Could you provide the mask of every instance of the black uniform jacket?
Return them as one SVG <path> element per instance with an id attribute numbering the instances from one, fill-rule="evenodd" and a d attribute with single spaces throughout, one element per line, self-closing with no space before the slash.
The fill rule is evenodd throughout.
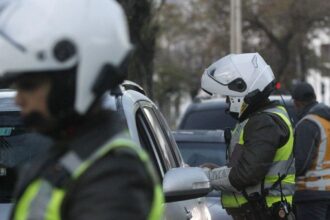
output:
<path id="1" fill-rule="evenodd" d="M 236 189 L 241 190 L 249 186 L 255 185 L 263 181 L 269 169 L 272 165 L 277 149 L 285 144 L 289 137 L 289 129 L 285 122 L 277 115 L 273 113 L 261 112 L 266 109 L 273 108 L 279 105 L 277 102 L 267 102 L 251 113 L 247 116 L 248 120 L 247 124 L 245 125 L 243 139 L 244 137 L 244 145 L 242 154 L 237 162 L 233 167 L 229 175 L 229 179 L 231 183 Z"/>
<path id="2" fill-rule="evenodd" d="M 303 176 L 311 166 L 313 161 L 316 157 L 318 152 L 318 148 L 320 141 L 320 131 L 318 126 L 313 122 L 309 120 L 304 120 L 297 124 L 295 131 L 295 156 L 296 176 Z M 298 116 L 300 119 L 309 114 L 314 114 L 319 116 L 325 119 L 330 120 L 330 108 L 325 105 L 320 103 L 314 102 L 307 106 L 303 110 Z M 330 192 L 326 191 L 318 191 L 305 190 L 301 191 L 296 191 L 295 196 L 295 202 L 304 201 L 319 200 L 330 199 Z M 330 136 L 327 140 L 329 141 Z"/>
<path id="3" fill-rule="evenodd" d="M 109 154 L 98 161 L 93 165 L 73 184 L 71 184 L 69 190 L 62 207 L 62 219 L 67 220 L 107 220 L 111 219 L 130 220 L 135 219 L 142 220 L 146 219 L 150 211 L 153 195 L 153 185 L 150 177 L 141 161 L 137 158 L 135 154 L 119 150 Z M 107 141 L 114 135 L 122 131 L 122 123 L 118 122 L 118 116 L 111 112 L 105 111 L 89 119 L 75 129 L 74 134 L 69 140 L 65 140 L 57 143 L 52 147 L 44 157 L 27 167 L 20 180 L 16 192 L 16 200 L 18 200 L 28 183 L 37 177 L 42 176 L 54 182 L 58 182 L 58 177 L 60 172 L 57 167 L 58 160 L 62 154 L 72 148 L 81 158 L 85 158 Z"/>

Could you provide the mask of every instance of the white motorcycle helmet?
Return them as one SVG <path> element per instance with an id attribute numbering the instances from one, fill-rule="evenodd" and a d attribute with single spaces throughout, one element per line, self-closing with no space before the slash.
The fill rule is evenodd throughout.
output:
<path id="1" fill-rule="evenodd" d="M 120 73 L 120 67 L 131 49 L 126 18 L 120 5 L 115 0 L 10 0 L 0 6 L 0 83 L 4 86 L 11 83 L 18 77 L 28 73 L 55 74 L 75 67 L 75 88 L 73 104 L 74 111 L 82 115 L 88 111 L 94 101 L 104 93 L 109 87 L 113 87 L 120 83 L 124 77 Z"/>
<path id="2" fill-rule="evenodd" d="M 230 106 L 229 109 L 230 112 L 238 115 L 238 118 L 240 118 L 249 105 L 253 105 L 259 101 L 267 98 L 273 90 L 275 78 L 273 73 L 270 67 L 258 53 L 248 53 L 244 54 L 232 54 L 222 58 L 207 68 L 202 76 L 201 85 L 203 90 L 210 94 L 217 94 L 229 97 Z"/>

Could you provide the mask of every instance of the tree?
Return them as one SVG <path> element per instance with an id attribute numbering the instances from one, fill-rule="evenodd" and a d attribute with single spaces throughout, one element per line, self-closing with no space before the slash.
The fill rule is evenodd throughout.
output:
<path id="1" fill-rule="evenodd" d="M 225 18 L 229 15 L 229 6 L 225 0 L 210 1 L 206 0 L 191 0 L 182 2 L 178 5 L 169 4 L 163 7 L 160 22 L 161 26 L 158 53 L 165 55 L 175 57 L 175 60 L 179 60 L 182 72 L 176 74 L 186 75 L 183 83 L 187 84 L 186 88 L 191 97 L 195 97 L 200 89 L 200 78 L 205 68 L 215 60 L 229 52 L 229 20 Z M 221 11 L 215 10 L 214 4 L 222 4 Z M 162 63 L 158 61 L 157 66 L 162 69 Z"/>
<path id="2" fill-rule="evenodd" d="M 187 97 L 194 98 L 200 90 L 200 82 L 201 76 L 205 68 L 221 56 L 229 52 L 229 20 L 225 19 L 229 12 L 229 6 L 223 7 L 221 12 L 215 10 L 208 0 L 190 0 L 188 1 L 177 1 L 177 4 L 165 4 L 160 12 L 159 20 L 160 28 L 155 64 L 155 71 L 156 75 L 155 80 L 155 98 L 161 110 L 172 126 L 178 116 L 182 100 L 187 99 Z M 216 4 L 227 2 L 226 0 L 211 1 Z"/>
<path id="3" fill-rule="evenodd" d="M 129 63 L 128 74 L 129 79 L 136 82 L 142 86 L 150 97 L 153 97 L 153 77 L 154 69 L 153 62 L 155 54 L 155 48 L 157 35 L 159 28 L 157 21 L 157 15 L 159 10 L 164 3 L 164 0 L 160 1 L 161 5 L 156 5 L 156 0 L 117 0 L 123 7 L 127 15 L 130 33 L 131 40 L 135 48 L 134 48 L 131 59 Z"/>
<path id="4" fill-rule="evenodd" d="M 297 78 L 304 78 L 309 68 L 314 67 L 320 68 L 320 65 L 313 49 L 309 47 L 313 32 L 318 29 L 328 27 L 330 23 L 330 1 L 326 0 L 298 0 L 300 1 L 290 0 L 264 1 L 258 0 L 247 0 L 243 2 L 243 18 L 245 26 L 244 29 L 245 39 L 258 36 L 259 40 L 258 44 L 251 47 L 251 43 L 245 42 L 245 50 L 252 48 L 258 50 L 270 63 L 279 81 L 288 81 L 288 79 Z"/>
<path id="5" fill-rule="evenodd" d="M 278 80 L 288 82 L 293 78 L 304 78 L 309 68 L 322 68 L 322 64 L 318 56 L 316 56 L 314 49 L 310 47 L 310 43 L 314 36 L 315 31 L 330 27 L 330 0 L 278 0 L 274 1 L 264 0 L 244 0 L 242 5 L 243 23 L 243 52 L 259 52 L 271 66 Z M 171 49 L 172 56 L 177 56 L 186 74 L 190 74 L 192 82 L 190 82 L 189 92 L 193 98 L 199 89 L 199 80 L 204 68 L 217 59 L 229 53 L 229 44 L 230 40 L 229 21 L 230 2 L 223 0 L 188 0 L 180 4 L 169 7 L 164 7 L 163 14 L 164 19 L 161 23 L 162 32 L 161 36 L 167 39 L 167 47 Z"/>
<path id="6" fill-rule="evenodd" d="M 174 97 L 180 89 L 180 94 L 188 93 L 193 99 L 200 89 L 200 78 L 205 68 L 213 62 L 229 53 L 230 31 L 230 0 L 187 0 L 185 1 L 177 1 L 178 4 L 165 4 L 160 13 L 160 36 L 157 51 L 156 65 L 157 79 L 163 79 L 163 74 L 171 75 L 176 80 L 169 90 Z M 318 30 L 324 30 L 330 27 L 330 0 L 278 0 L 274 1 L 266 0 L 244 0 L 242 5 L 243 25 L 243 52 L 259 52 L 271 66 L 278 80 L 286 83 L 288 87 L 293 78 L 304 78 L 310 68 L 322 68 L 321 60 L 310 46 L 311 41 Z M 174 74 L 180 74 L 186 77 L 178 77 Z M 174 69 L 181 72 L 173 73 Z M 162 59 L 167 61 L 162 63 Z M 169 57 L 165 60 L 164 56 Z"/>

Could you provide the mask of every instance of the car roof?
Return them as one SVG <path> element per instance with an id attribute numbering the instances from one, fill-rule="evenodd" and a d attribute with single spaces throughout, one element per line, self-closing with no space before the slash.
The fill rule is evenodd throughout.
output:
<path id="1" fill-rule="evenodd" d="M 224 135 L 224 131 L 222 130 L 177 130 L 179 131 L 174 131 L 172 132 L 174 137 L 176 141 L 181 142 L 196 142 L 215 143 L 213 142 L 223 143 L 225 142 Z"/>
<path id="2" fill-rule="evenodd" d="M 288 95 L 272 95 L 268 97 L 270 98 L 269 99 L 272 101 L 278 100 L 282 100 L 282 99 L 287 102 L 287 101 L 291 101 L 292 100 L 292 96 Z"/>
<path id="3" fill-rule="evenodd" d="M 225 101 L 225 99 L 213 99 L 211 100 L 207 100 L 200 102 L 194 102 L 189 105 L 188 109 L 191 111 L 209 110 L 217 109 L 222 108 L 228 107 Z"/>
<path id="4" fill-rule="evenodd" d="M 198 111 L 207 109 L 208 110 L 212 110 L 222 108 L 227 108 L 226 99 L 217 97 L 218 98 L 199 99 L 198 99 L 190 104 L 188 108 L 191 111 Z M 272 95 L 268 98 L 272 101 L 280 101 L 281 104 L 282 102 L 282 98 L 286 103 L 291 101 L 291 99 L 292 99 L 290 95 Z"/>
<path id="5" fill-rule="evenodd" d="M 15 100 L 16 91 L 12 90 L 0 90 L 0 112 L 11 112 L 20 111 L 20 108 L 16 105 Z"/>
<path id="6" fill-rule="evenodd" d="M 147 101 L 151 103 L 153 103 L 147 96 L 137 91 L 133 90 L 127 90 L 123 91 L 123 96 L 125 96 L 129 98 L 130 99 L 135 102 L 140 101 Z"/>

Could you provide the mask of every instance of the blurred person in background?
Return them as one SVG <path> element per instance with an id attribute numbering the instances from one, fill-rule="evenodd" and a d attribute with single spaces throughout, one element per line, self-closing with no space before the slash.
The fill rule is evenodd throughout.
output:
<path id="1" fill-rule="evenodd" d="M 297 181 L 296 192 L 294 198 L 297 216 L 298 220 L 311 220 L 309 219 L 325 220 L 330 219 L 330 139 L 330 107 L 316 101 L 316 96 L 313 87 L 309 84 L 305 82 L 301 82 L 296 85 L 293 90 L 292 95 L 294 102 L 296 112 L 299 119 L 295 129 L 295 142 L 294 146 L 295 152 L 295 161 Z"/>
<path id="2" fill-rule="evenodd" d="M 21 177 L 17 186 L 15 202 L 11 216 L 12 220 L 58 220 L 62 219 L 71 220 L 100 220 L 111 219 L 130 220 L 161 219 L 163 198 L 161 189 L 146 153 L 132 142 L 115 113 L 102 108 L 102 98 L 104 93 L 117 86 L 124 78 L 125 61 L 131 48 L 125 16 L 122 9 L 115 0 L 13 0 L 0 9 L 0 83 L 2 87 L 10 86 L 17 89 L 16 102 L 21 108 L 21 113 L 26 126 L 53 138 L 56 142 L 44 156 L 30 165 L 28 170 Z"/>
<path id="3" fill-rule="evenodd" d="M 293 159 L 293 129 L 287 111 L 277 102 L 271 102 L 268 98 L 274 89 L 275 81 L 274 75 L 270 67 L 258 53 L 250 53 L 246 54 L 231 54 L 219 60 L 206 69 L 202 77 L 202 89 L 211 94 L 219 94 L 227 97 L 227 101 L 229 105 L 229 113 L 239 121 L 232 133 L 228 151 L 228 165 L 217 168 L 211 167 L 206 171 L 214 189 L 221 190 L 221 199 L 222 205 L 231 216 L 236 220 L 295 219 L 291 209 L 295 183 L 295 173 Z"/>

